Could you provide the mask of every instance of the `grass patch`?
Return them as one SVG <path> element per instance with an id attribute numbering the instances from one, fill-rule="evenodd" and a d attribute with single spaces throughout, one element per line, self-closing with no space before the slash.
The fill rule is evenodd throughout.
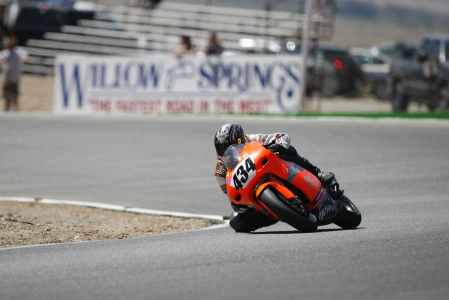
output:
<path id="1" fill-rule="evenodd" d="M 327 117 L 325 116 L 334 117 L 350 117 L 373 118 L 375 119 L 380 118 L 393 118 L 416 119 L 449 119 L 449 111 L 443 111 L 439 112 L 407 112 L 385 113 L 345 113 L 341 112 L 335 113 L 320 113 L 310 112 L 294 114 L 285 114 L 281 116 L 312 117 Z"/>

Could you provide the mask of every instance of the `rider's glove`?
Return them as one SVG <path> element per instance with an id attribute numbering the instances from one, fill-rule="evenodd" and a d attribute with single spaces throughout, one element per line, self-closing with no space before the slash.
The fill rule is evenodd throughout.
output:
<path id="1" fill-rule="evenodd" d="M 280 144 L 275 143 L 270 145 L 269 146 L 268 144 L 267 149 L 275 153 L 277 152 L 278 153 L 285 153 L 287 150 L 284 146 Z"/>

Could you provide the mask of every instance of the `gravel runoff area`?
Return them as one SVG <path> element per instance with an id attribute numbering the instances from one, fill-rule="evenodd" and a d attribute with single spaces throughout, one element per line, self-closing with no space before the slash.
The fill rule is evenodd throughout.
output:
<path id="1" fill-rule="evenodd" d="M 46 204 L 33 202 L 0 201 L 0 248 L 51 243 L 57 243 L 130 238 L 205 228 L 217 224 L 215 220 L 150 215 L 80 206 L 57 204 Z"/>

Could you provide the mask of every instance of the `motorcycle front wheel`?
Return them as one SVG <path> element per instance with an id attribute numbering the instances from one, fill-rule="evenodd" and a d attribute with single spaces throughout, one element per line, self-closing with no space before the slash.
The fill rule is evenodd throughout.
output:
<path id="1" fill-rule="evenodd" d="M 360 212 L 353 202 L 348 198 L 346 196 L 342 195 L 340 199 L 343 203 L 342 209 L 333 222 L 335 224 L 340 227 L 344 229 L 355 229 L 360 225 L 362 217 Z"/>
<path id="2" fill-rule="evenodd" d="M 297 210 L 285 203 L 285 199 L 279 199 L 283 197 L 277 191 L 273 191 L 272 187 L 267 187 L 261 194 L 259 197 L 260 201 L 264 203 L 272 212 L 278 216 L 280 220 L 303 232 L 313 232 L 317 230 L 318 224 L 315 216 L 309 211 L 304 207 L 302 207 L 301 211 Z"/>

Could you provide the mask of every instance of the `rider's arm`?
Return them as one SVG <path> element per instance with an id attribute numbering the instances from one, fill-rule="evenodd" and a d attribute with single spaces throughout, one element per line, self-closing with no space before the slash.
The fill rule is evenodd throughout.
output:
<path id="1" fill-rule="evenodd" d="M 227 194 L 226 183 L 226 177 L 227 169 L 221 158 L 218 158 L 214 174 L 216 180 L 223 192 L 223 193 Z"/>
<path id="2" fill-rule="evenodd" d="M 227 195 L 233 209 L 235 211 L 238 213 L 243 213 L 249 208 L 246 206 L 242 205 L 238 205 L 232 202 L 228 195 L 227 194 L 226 181 L 226 177 L 227 169 L 220 157 L 218 160 L 215 171 L 214 175 L 216 180 L 223 192 Z"/>
<path id="3" fill-rule="evenodd" d="M 266 146 L 277 144 L 282 147 L 286 149 L 287 151 L 290 146 L 290 138 L 288 134 L 284 133 L 275 133 L 271 134 L 251 134 L 247 135 L 250 142 L 251 141 L 257 141 L 261 142 Z"/>

